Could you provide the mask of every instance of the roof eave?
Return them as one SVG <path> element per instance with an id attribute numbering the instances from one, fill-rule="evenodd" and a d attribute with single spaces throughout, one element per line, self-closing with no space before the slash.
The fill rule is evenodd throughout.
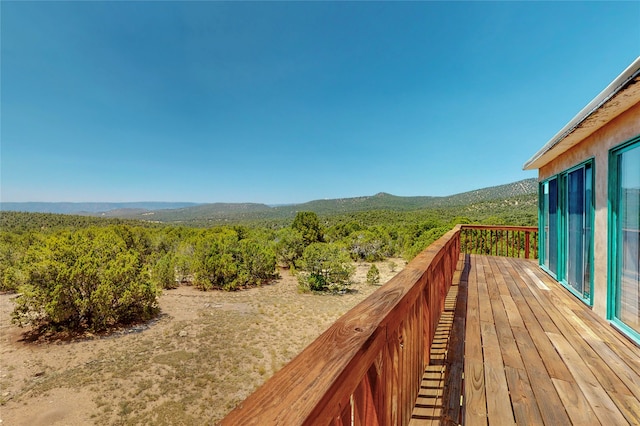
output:
<path id="1" fill-rule="evenodd" d="M 593 133 L 606 123 L 596 123 L 593 127 L 585 126 L 586 122 L 605 107 L 608 102 L 627 87 L 635 81 L 633 80 L 640 77 L 640 56 L 639 56 L 610 84 L 587 105 L 537 152 L 523 165 L 523 170 L 531 170 L 538 169 L 552 160 L 565 151 L 560 149 L 564 145 L 568 145 L 567 150 L 574 143 L 580 142 L 570 140 L 571 136 L 576 134 L 576 129 L 582 127 L 589 130 L 579 135 L 580 141 Z M 616 110 L 610 111 L 609 119 L 611 119 L 627 110 L 631 105 L 621 104 L 616 106 Z M 552 150 L 557 152 L 551 153 Z"/>

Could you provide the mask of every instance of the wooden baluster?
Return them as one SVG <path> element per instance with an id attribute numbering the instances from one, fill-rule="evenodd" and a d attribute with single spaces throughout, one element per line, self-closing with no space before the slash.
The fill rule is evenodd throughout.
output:
<path id="1" fill-rule="evenodd" d="M 493 251 L 495 245 L 494 243 L 495 239 L 494 238 L 497 233 L 497 231 L 494 232 L 492 229 L 491 231 L 489 231 L 491 235 L 491 237 L 489 240 L 489 245 L 490 243 L 489 250 L 489 254 L 493 255 L 494 254 Z"/>
<path id="2" fill-rule="evenodd" d="M 475 239 L 476 237 L 475 253 L 473 254 L 477 254 L 480 253 L 480 246 L 481 238 L 480 240 L 481 235 L 481 231 L 479 230 L 474 230 L 474 232 L 476 236 Z"/>
<path id="3" fill-rule="evenodd" d="M 516 257 L 519 258 L 520 258 L 520 254 L 521 238 L 521 232 L 519 231 L 517 231 L 517 248 Z"/>
<path id="4" fill-rule="evenodd" d="M 382 401 L 383 392 L 382 391 L 382 364 L 381 366 L 382 355 L 381 354 L 369 369 L 354 393 L 353 397 L 354 415 L 354 425 L 379 425 L 383 424 L 379 412 L 383 406 Z"/>

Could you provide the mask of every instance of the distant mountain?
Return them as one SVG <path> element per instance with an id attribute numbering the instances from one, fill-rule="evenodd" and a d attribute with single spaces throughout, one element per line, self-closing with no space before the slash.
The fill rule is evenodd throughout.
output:
<path id="1" fill-rule="evenodd" d="M 112 203 L 108 202 L 8 202 L 2 202 L 0 205 L 0 211 L 16 211 L 41 213 L 80 214 L 87 214 L 100 213 L 121 210 L 137 209 L 141 211 L 153 211 L 163 209 L 174 209 L 195 206 L 199 203 L 185 202 L 116 202 Z"/>
<path id="2" fill-rule="evenodd" d="M 464 205 L 530 194 L 537 194 L 538 187 L 537 180 L 532 178 L 508 184 L 480 189 L 454 195 L 438 197 L 430 196 L 411 196 L 407 197 L 397 196 L 382 192 L 372 196 L 312 201 L 305 203 L 273 209 L 300 211 L 313 211 L 319 214 L 346 213 L 373 210 L 384 210 L 405 211 L 438 207 L 450 207 L 458 205 Z"/>
<path id="3" fill-rule="evenodd" d="M 205 221 L 219 223 L 263 219 L 279 219 L 293 217 L 300 211 L 313 211 L 321 215 L 341 214 L 375 210 L 410 211 L 431 208 L 465 206 L 492 201 L 498 201 L 537 193 L 538 187 L 536 179 L 527 179 L 518 182 L 476 190 L 444 197 L 421 196 L 403 197 L 381 192 L 371 196 L 310 201 L 305 203 L 275 206 L 255 203 L 215 203 L 209 204 L 146 202 L 134 203 L 1 203 L 0 210 L 60 213 L 79 213 L 105 217 L 136 219 L 161 222 L 182 222 Z"/>
<path id="4" fill-rule="evenodd" d="M 376 210 L 385 210 L 404 211 L 420 209 L 433 203 L 438 197 L 421 196 L 403 197 L 382 192 L 371 196 L 321 200 L 316 200 L 300 204 L 276 207 L 272 210 L 293 212 L 302 211 L 313 211 L 319 214 L 345 213 L 361 211 Z"/>
<path id="5" fill-rule="evenodd" d="M 522 195 L 537 194 L 538 190 L 538 183 L 535 178 L 531 178 L 512 183 L 479 189 L 440 198 L 434 201 L 433 207 L 442 206 L 446 206 L 465 205 L 482 202 L 516 197 Z"/>

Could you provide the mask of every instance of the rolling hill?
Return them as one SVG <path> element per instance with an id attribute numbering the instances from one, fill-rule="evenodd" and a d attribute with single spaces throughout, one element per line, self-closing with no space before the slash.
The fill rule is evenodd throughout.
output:
<path id="1" fill-rule="evenodd" d="M 313 211 L 320 215 L 344 214 L 376 210 L 407 211 L 436 208 L 449 208 L 457 206 L 466 206 L 527 196 L 534 197 L 537 192 L 537 179 L 527 179 L 518 182 L 475 190 L 449 196 L 438 197 L 428 196 L 397 196 L 383 192 L 370 196 L 309 201 L 305 203 L 276 206 L 254 203 L 213 203 L 209 204 L 146 202 L 134 203 L 2 203 L 1 210 L 83 214 L 102 217 L 134 219 L 157 222 L 176 223 L 203 221 L 219 223 L 249 220 L 279 219 L 292 218 L 298 211 Z"/>

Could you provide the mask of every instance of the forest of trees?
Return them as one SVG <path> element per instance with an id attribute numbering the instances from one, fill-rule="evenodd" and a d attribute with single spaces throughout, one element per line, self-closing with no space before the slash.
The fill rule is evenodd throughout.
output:
<path id="1" fill-rule="evenodd" d="M 465 209 L 458 208 L 401 212 L 379 210 L 346 214 L 319 216 L 312 212 L 299 212 L 289 224 L 284 220 L 258 221 L 215 227 L 178 226 L 144 222 L 37 213 L 0 212 L 0 291 L 18 292 L 13 318 L 16 323 L 57 330 L 84 330 L 99 331 L 152 318 L 158 311 L 157 298 L 159 291 L 182 285 L 192 285 L 202 290 L 235 290 L 265 284 L 277 277 L 279 266 L 297 274 L 300 291 L 345 291 L 351 283 L 354 261 L 373 262 L 400 256 L 410 260 L 457 223 L 481 222 L 495 224 L 536 225 L 535 202 L 516 207 L 496 203 L 485 206 L 475 206 L 470 217 L 456 216 Z M 375 270 L 367 280 L 376 284 Z"/>

